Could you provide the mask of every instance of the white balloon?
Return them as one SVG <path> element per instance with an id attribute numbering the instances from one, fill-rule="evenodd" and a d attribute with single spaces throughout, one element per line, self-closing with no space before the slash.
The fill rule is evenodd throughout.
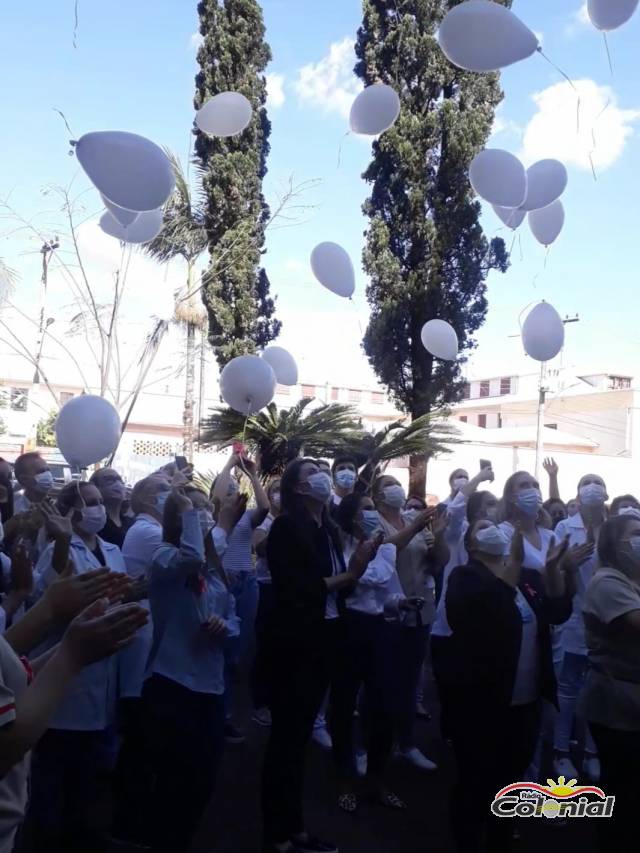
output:
<path id="1" fill-rule="evenodd" d="M 118 207 L 134 211 L 150 211 L 161 207 L 173 192 L 175 185 L 175 176 L 168 157 L 160 147 L 147 138 L 132 133 L 117 131 L 102 131 L 85 134 L 75 144 L 76 155 L 84 171 L 102 195 Z"/>
<path id="2" fill-rule="evenodd" d="M 503 223 L 503 224 L 515 231 L 522 223 L 527 214 L 525 210 L 502 207 L 497 205 L 492 205 L 494 212 Z"/>
<path id="3" fill-rule="evenodd" d="M 293 357 L 286 349 L 276 346 L 270 346 L 262 352 L 262 357 L 270 365 L 274 372 L 278 383 L 287 386 L 293 386 L 297 384 L 298 380 L 298 370 L 297 365 Z"/>
<path id="4" fill-rule="evenodd" d="M 560 200 L 557 200 L 545 208 L 538 210 L 531 211 L 528 215 L 530 228 L 535 238 L 544 246 L 548 246 L 555 242 L 563 229 L 565 218 L 564 208 Z"/>
<path id="5" fill-rule="evenodd" d="M 367 87 L 356 98 L 352 106 L 350 116 L 350 126 L 352 131 L 358 134 L 369 135 L 378 135 L 390 128 L 395 122 L 400 114 L 401 104 L 398 94 L 391 86 L 381 83 L 377 83 Z"/>
<path id="6" fill-rule="evenodd" d="M 129 226 L 123 227 L 109 212 L 105 212 L 100 219 L 100 226 L 105 233 L 123 242 L 134 244 L 143 244 L 151 241 L 159 234 L 163 226 L 163 210 L 158 210 L 142 212 Z"/>
<path id="7" fill-rule="evenodd" d="M 616 29 L 629 21 L 637 9 L 639 4 L 640 0 L 588 0 L 588 11 L 590 19 L 596 28 L 603 31 L 608 31 Z"/>
<path id="8" fill-rule="evenodd" d="M 434 356 L 442 360 L 453 361 L 457 358 L 459 347 L 458 337 L 452 326 L 448 323 L 437 318 L 426 323 L 423 327 L 421 333 L 421 338 L 424 348 Z"/>
<path id="9" fill-rule="evenodd" d="M 535 34 L 513 13 L 505 7 L 489 0 L 468 0 L 450 9 L 440 25 L 438 36 L 440 45 L 447 58 L 455 65 L 466 70 L 481 72 L 494 71 L 527 58 L 538 49 L 539 43 Z"/>
<path id="10" fill-rule="evenodd" d="M 549 361 L 557 356 L 564 344 L 565 328 L 561 318 L 555 309 L 549 303 L 541 302 L 533 308 L 526 318 L 522 328 L 522 339 L 524 348 L 527 354 L 534 359 L 542 362 Z"/>
<path id="11" fill-rule="evenodd" d="M 108 200 L 104 195 L 100 194 L 103 204 L 116 220 L 125 228 L 137 219 L 139 212 L 129 210 L 119 207 Z"/>
<path id="12" fill-rule="evenodd" d="M 220 377 L 220 393 L 225 402 L 232 408 L 244 415 L 255 414 L 271 402 L 275 393 L 277 381 L 275 374 L 269 363 L 265 360 L 253 355 L 235 357 L 224 368 Z"/>
<path id="13" fill-rule="evenodd" d="M 195 121 L 200 130 L 211 135 L 221 137 L 230 137 L 240 133 L 251 123 L 252 113 L 252 107 L 250 101 L 243 95 L 236 92 L 228 91 L 217 94 L 204 104 L 196 114 Z"/>
<path id="14" fill-rule="evenodd" d="M 568 182 L 568 174 L 565 165 L 556 159 L 546 159 L 534 163 L 527 171 L 527 196 L 521 206 L 523 210 L 528 211 L 540 209 L 549 205 L 561 196 L 565 190 Z"/>
<path id="15" fill-rule="evenodd" d="M 60 451 L 69 464 L 82 468 L 101 461 L 110 455 L 117 447 L 121 433 L 121 422 L 118 413 L 111 403 L 101 397 L 90 395 L 83 395 L 72 398 L 62 408 L 58 416 L 55 426 L 57 444 Z"/>
<path id="16" fill-rule="evenodd" d="M 331 242 L 325 242 L 316 246 L 311 255 L 311 265 L 313 273 L 320 283 L 335 294 L 346 298 L 351 297 L 355 289 L 355 275 L 353 265 L 347 252 L 338 244 Z"/>
<path id="17" fill-rule="evenodd" d="M 499 149 L 484 149 L 475 156 L 470 165 L 469 175 L 471 183 L 475 191 L 480 197 L 493 204 L 511 208 L 518 208 L 524 201 L 527 194 L 527 177 L 524 167 L 518 158 L 509 152 Z"/>

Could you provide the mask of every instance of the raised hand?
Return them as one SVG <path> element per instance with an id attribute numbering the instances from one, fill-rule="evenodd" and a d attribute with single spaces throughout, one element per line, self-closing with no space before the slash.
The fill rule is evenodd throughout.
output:
<path id="1" fill-rule="evenodd" d="M 491 467 L 482 468 L 477 477 L 477 483 L 486 482 L 494 482 L 495 478 L 495 475 Z"/>
<path id="2" fill-rule="evenodd" d="M 549 477 L 557 477 L 559 470 L 559 466 L 552 457 L 546 457 L 543 462 L 543 467 L 545 471 Z"/>
<path id="3" fill-rule="evenodd" d="M 384 539 L 384 533 L 380 530 L 374 537 L 368 540 L 362 540 L 358 545 L 349 562 L 348 571 L 357 580 L 363 575 L 371 561 L 375 556 Z"/>
<path id="4" fill-rule="evenodd" d="M 105 567 L 81 574 L 75 574 L 73 564 L 69 563 L 66 570 L 48 587 L 44 595 L 53 622 L 66 624 L 73 619 L 87 607 L 98 600 L 106 599 L 108 606 L 122 599 L 131 584 L 130 578 L 122 573 L 114 573 Z"/>
<path id="5" fill-rule="evenodd" d="M 247 496 L 243 494 L 235 494 L 226 497 L 221 503 L 218 515 L 218 525 L 227 532 L 231 532 L 246 510 L 247 500 Z"/>
<path id="6" fill-rule="evenodd" d="M 524 548 L 524 539 L 522 529 L 516 525 L 511 542 L 509 557 L 509 561 L 510 565 L 522 568 L 525 557 Z"/>
<path id="7" fill-rule="evenodd" d="M 38 507 L 43 518 L 46 530 L 55 539 L 71 539 L 73 532 L 71 521 L 72 510 L 64 517 L 50 499 L 45 499 Z"/>
<path id="8" fill-rule="evenodd" d="M 133 639 L 137 631 L 148 621 L 149 615 L 148 611 L 136 604 L 120 605 L 110 609 L 108 599 L 100 599 L 92 604 L 73 620 L 66 632 L 61 643 L 61 651 L 68 656 L 73 666 L 80 668 L 116 653 Z"/>
<path id="9" fill-rule="evenodd" d="M 33 564 L 26 546 L 24 542 L 19 541 L 13 550 L 11 557 L 10 580 L 10 590 L 26 598 L 33 591 Z"/>
<path id="10" fill-rule="evenodd" d="M 173 489 L 172 493 L 176 506 L 177 512 L 180 514 L 193 509 L 192 501 L 188 498 L 183 488 L 179 487 Z"/>
<path id="11" fill-rule="evenodd" d="M 417 532 L 421 531 L 427 527 L 437 514 L 437 507 L 431 507 L 418 513 L 411 523 L 411 525 L 415 530 Z"/>
<path id="12" fill-rule="evenodd" d="M 551 547 L 547 554 L 546 564 L 545 569 L 547 570 L 558 568 L 563 562 L 568 552 L 569 546 L 569 537 L 568 535 L 560 542 Z"/>
<path id="13" fill-rule="evenodd" d="M 243 456 L 238 456 L 238 466 L 249 478 L 253 479 L 257 474 L 257 470 L 256 463 L 250 459 Z"/>
<path id="14" fill-rule="evenodd" d="M 208 619 L 202 626 L 205 632 L 211 637 L 217 639 L 221 639 L 225 637 L 228 632 L 226 624 L 222 618 L 214 616 Z"/>
<path id="15" fill-rule="evenodd" d="M 573 572 L 577 571 L 579 567 L 592 558 L 595 551 L 595 544 L 592 542 L 586 542 L 586 543 L 568 548 L 563 557 L 559 562 L 559 567 L 568 572 Z"/>

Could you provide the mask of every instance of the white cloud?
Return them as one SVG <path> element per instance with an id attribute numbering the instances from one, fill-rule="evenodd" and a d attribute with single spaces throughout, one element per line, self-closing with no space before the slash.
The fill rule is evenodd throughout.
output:
<path id="1" fill-rule="evenodd" d="M 352 71 L 355 63 L 354 42 L 349 36 L 340 41 L 332 43 L 326 56 L 316 63 L 310 63 L 299 69 L 295 89 L 300 101 L 321 108 L 325 113 L 337 112 L 344 117 L 348 116 L 354 99 L 363 86 Z"/>
<path id="2" fill-rule="evenodd" d="M 523 138 L 522 158 L 527 164 L 546 157 L 554 157 L 569 165 L 590 171 L 592 161 L 595 169 L 601 171 L 613 165 L 622 154 L 625 146 L 634 131 L 633 125 L 640 117 L 640 109 L 621 109 L 618 105 L 616 94 L 611 87 L 598 85 L 592 79 L 573 81 L 577 93 L 568 82 L 558 83 L 532 96 L 538 110 L 525 128 Z"/>
<path id="3" fill-rule="evenodd" d="M 588 5 L 587 0 L 585 0 L 579 10 L 575 14 L 575 18 L 577 22 L 586 25 L 590 25 L 591 22 L 588 10 Z"/>
<path id="4" fill-rule="evenodd" d="M 514 135 L 520 137 L 522 136 L 522 129 L 518 123 L 513 120 L 506 117 L 503 113 L 503 108 L 501 104 L 496 111 L 491 133 L 492 137 L 502 134 Z"/>
<path id="5" fill-rule="evenodd" d="M 189 40 L 189 50 L 197 51 L 201 45 L 203 41 L 203 36 L 199 32 L 195 32 L 190 35 Z"/>
<path id="6" fill-rule="evenodd" d="M 584 0 L 581 6 L 572 14 L 566 27 L 565 28 L 565 34 L 569 37 L 573 37 L 577 35 L 586 28 L 592 26 L 588 11 L 588 7 L 587 0 Z"/>
<path id="7" fill-rule="evenodd" d="M 284 75 L 273 73 L 266 74 L 267 98 L 267 107 L 271 109 L 278 109 L 284 105 L 286 98 L 284 90 L 284 84 L 285 80 Z"/>

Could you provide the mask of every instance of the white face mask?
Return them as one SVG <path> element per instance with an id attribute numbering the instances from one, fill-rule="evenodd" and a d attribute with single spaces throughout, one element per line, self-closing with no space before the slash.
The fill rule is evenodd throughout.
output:
<path id="1" fill-rule="evenodd" d="M 40 491 L 48 491 L 52 489 L 54 483 L 53 478 L 51 471 L 44 471 L 34 476 L 34 480 L 35 484 Z"/>
<path id="2" fill-rule="evenodd" d="M 124 483 L 120 482 L 115 482 L 104 486 L 101 490 L 104 500 L 123 501 L 126 495 L 126 487 Z"/>
<path id="3" fill-rule="evenodd" d="M 348 469 L 345 469 L 338 472 L 335 476 L 335 481 L 337 486 L 344 489 L 350 489 L 354 487 L 356 480 L 356 473 Z"/>
<path id="4" fill-rule="evenodd" d="M 325 503 L 331 495 L 332 489 L 332 484 L 330 476 L 323 472 L 317 472 L 309 476 L 306 481 L 310 488 L 308 495 L 319 502 Z"/>
<path id="5" fill-rule="evenodd" d="M 382 497 L 385 504 L 393 508 L 401 508 L 406 501 L 406 494 L 402 486 L 398 485 L 392 485 L 385 487 L 382 491 Z"/>
<path id="6" fill-rule="evenodd" d="M 84 507 L 81 511 L 82 519 L 76 524 L 79 529 L 88 534 L 97 534 L 103 529 L 106 523 L 106 511 L 104 505 Z"/>
<path id="7" fill-rule="evenodd" d="M 585 507 L 594 507 L 603 506 L 607 498 L 607 494 L 604 486 L 594 483 L 592 484 L 584 485 L 579 490 L 579 497 L 581 505 Z"/>
<path id="8" fill-rule="evenodd" d="M 483 553 L 496 556 L 504 556 L 509 552 L 510 540 L 503 530 L 495 526 L 480 529 L 476 535 L 477 550 Z"/>
<path id="9" fill-rule="evenodd" d="M 537 515 L 542 505 L 542 497 L 540 491 L 535 488 L 530 488 L 519 492 L 516 498 L 516 506 L 523 514 L 531 517 Z"/>
<path id="10" fill-rule="evenodd" d="M 622 508 L 618 511 L 618 515 L 627 515 L 636 518 L 640 519 L 640 509 L 632 506 Z"/>
<path id="11" fill-rule="evenodd" d="M 370 537 L 380 528 L 380 518 L 379 514 L 376 510 L 364 509 L 362 511 L 362 518 L 360 523 L 360 527 L 365 536 Z"/>
<path id="12" fill-rule="evenodd" d="M 459 477 L 454 479 L 452 484 L 455 491 L 459 491 L 467 485 L 469 481 L 467 477 Z"/>

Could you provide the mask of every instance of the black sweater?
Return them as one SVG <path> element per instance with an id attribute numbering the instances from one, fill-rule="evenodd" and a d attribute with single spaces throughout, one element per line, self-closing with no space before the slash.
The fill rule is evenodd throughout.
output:
<path id="1" fill-rule="evenodd" d="M 450 576 L 446 595 L 446 609 L 448 622 L 453 632 L 448 657 L 448 682 L 451 687 L 463 691 L 469 690 L 478 699 L 497 706 L 506 707 L 510 705 L 516 676 L 522 638 L 522 620 L 515 602 L 515 589 L 495 576 L 483 563 L 471 560 L 467 565 L 456 568 Z M 553 668 L 550 625 L 564 623 L 572 613 L 572 597 L 550 598 L 545 595 L 543 577 L 539 571 L 522 568 L 519 588 L 537 618 L 540 667 L 540 695 L 556 704 L 556 682 Z"/>

